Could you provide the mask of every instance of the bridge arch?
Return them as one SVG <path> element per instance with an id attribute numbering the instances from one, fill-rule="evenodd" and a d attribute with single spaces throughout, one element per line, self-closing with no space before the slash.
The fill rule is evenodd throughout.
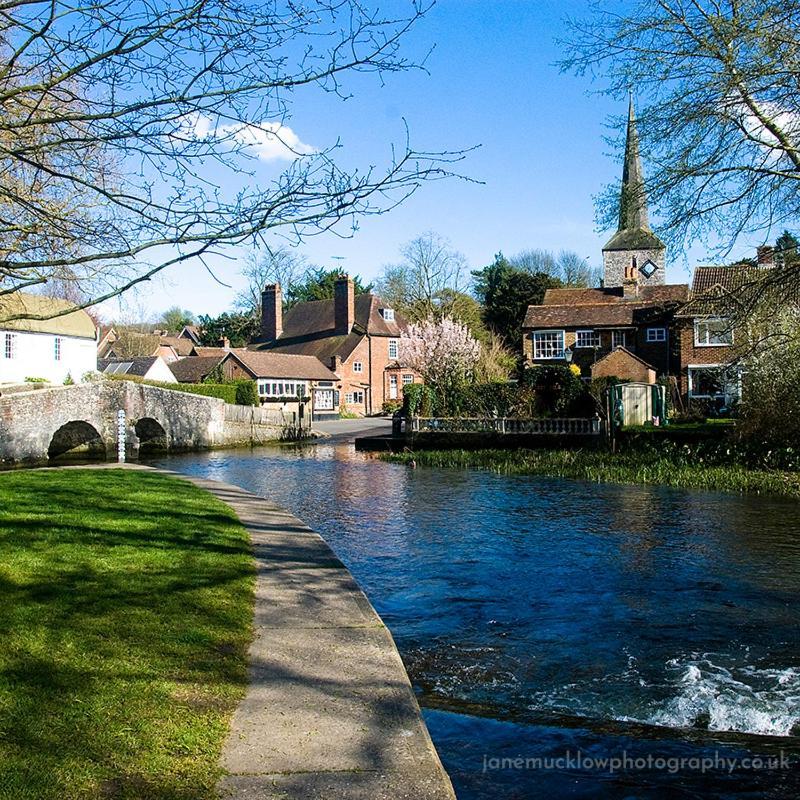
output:
<path id="1" fill-rule="evenodd" d="M 76 457 L 85 458 L 106 459 L 106 447 L 101 435 L 93 425 L 83 420 L 73 420 L 57 428 L 50 441 L 47 454 L 49 459 Z"/>
<path id="2" fill-rule="evenodd" d="M 164 451 L 168 449 L 169 445 L 168 435 L 162 424 L 152 417 L 143 417 L 138 420 L 135 425 L 135 433 L 139 440 L 139 452 Z"/>

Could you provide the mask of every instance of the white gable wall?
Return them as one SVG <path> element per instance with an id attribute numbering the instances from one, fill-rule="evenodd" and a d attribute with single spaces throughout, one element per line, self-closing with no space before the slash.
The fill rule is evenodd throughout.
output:
<path id="1" fill-rule="evenodd" d="M 177 380 L 165 361 L 159 356 L 144 376 L 148 380 L 157 381 L 167 383 L 177 383 Z"/>
<path id="2" fill-rule="evenodd" d="M 0 383 L 21 383 L 27 378 L 43 378 L 54 383 L 63 383 L 69 373 L 76 383 L 81 381 L 84 374 L 97 369 L 97 342 L 93 339 L 64 336 L 58 337 L 54 334 L 0 330 Z M 6 333 L 15 337 L 13 358 L 6 358 Z M 61 338 L 61 346 L 60 361 L 55 358 L 55 338 Z"/>

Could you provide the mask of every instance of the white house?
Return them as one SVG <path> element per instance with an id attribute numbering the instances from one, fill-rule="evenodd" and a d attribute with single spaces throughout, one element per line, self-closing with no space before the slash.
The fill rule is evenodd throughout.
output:
<path id="1" fill-rule="evenodd" d="M 166 383 L 178 383 L 177 379 L 165 361 L 161 356 L 104 359 L 97 359 L 97 370 L 107 375 L 140 377 L 144 379 Z"/>
<path id="2" fill-rule="evenodd" d="M 86 373 L 96 370 L 96 329 L 93 321 L 84 310 L 76 310 L 61 316 L 51 316 L 74 307 L 70 302 L 21 292 L 15 292 L 0 296 L 0 383 L 22 383 L 28 378 L 44 379 L 56 383 L 63 383 L 69 375 L 75 382 L 80 382 Z M 35 317 L 49 316 L 49 319 L 9 319 L 20 315 Z"/>

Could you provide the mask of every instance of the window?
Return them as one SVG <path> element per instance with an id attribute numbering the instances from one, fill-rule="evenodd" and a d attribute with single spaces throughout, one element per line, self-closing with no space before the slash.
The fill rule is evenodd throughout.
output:
<path id="1" fill-rule="evenodd" d="M 258 381 L 258 394 L 263 397 L 282 398 L 294 398 L 299 395 L 304 397 L 307 396 L 307 384 L 303 381 L 275 381 L 262 379 Z"/>
<path id="2" fill-rule="evenodd" d="M 564 356 L 564 330 L 560 331 L 542 331 L 533 333 L 533 359 L 562 359 Z"/>
<path id="3" fill-rule="evenodd" d="M 409 385 L 414 383 L 414 378 L 413 374 L 402 374 L 402 383 L 405 387 L 405 385 Z"/>
<path id="4" fill-rule="evenodd" d="M 345 394 L 345 405 L 363 405 L 364 401 L 364 392 L 359 390 Z"/>
<path id="5" fill-rule="evenodd" d="M 338 394 L 331 389 L 323 389 L 321 390 L 316 390 L 314 402 L 315 410 L 320 411 L 326 411 L 333 410 L 335 405 L 335 395 Z"/>
<path id="6" fill-rule="evenodd" d="M 360 361 L 355 361 L 353 364 L 353 372 L 356 373 L 362 373 L 363 371 L 363 363 Z"/>
<path id="7" fill-rule="evenodd" d="M 395 339 L 390 339 L 388 345 L 388 357 L 391 359 L 398 359 L 398 341 Z"/>
<path id="8" fill-rule="evenodd" d="M 733 344 L 733 332 L 730 330 L 728 321 L 723 318 L 706 318 L 704 319 L 695 319 L 694 325 L 695 343 L 696 346 L 728 346 Z"/>
<path id="9" fill-rule="evenodd" d="M 576 348 L 589 348 L 600 347 L 600 337 L 599 332 L 592 330 L 578 330 L 576 333 Z"/>
<path id="10" fill-rule="evenodd" d="M 61 361 L 62 355 L 62 337 L 54 337 L 54 361 Z"/>
<path id="11" fill-rule="evenodd" d="M 648 278 L 652 276 L 656 272 L 657 266 L 649 259 L 638 269 L 644 276 Z"/>
<path id="12" fill-rule="evenodd" d="M 708 399 L 739 397 L 741 373 L 739 370 L 728 368 L 721 366 L 688 367 L 689 395 L 693 398 L 710 398 Z"/>
<path id="13" fill-rule="evenodd" d="M 667 338 L 667 332 L 665 327 L 653 327 L 651 328 L 647 328 L 646 333 L 646 343 L 665 342 Z"/>
<path id="14" fill-rule="evenodd" d="M 4 357 L 7 359 L 14 359 L 16 356 L 16 335 L 11 333 L 5 333 L 4 352 Z"/>
<path id="15" fill-rule="evenodd" d="M 622 330 L 612 330 L 612 349 L 616 349 L 620 347 L 626 347 L 626 331 Z"/>
<path id="16" fill-rule="evenodd" d="M 394 310 L 390 308 L 384 308 L 380 309 L 380 313 L 385 321 L 394 321 L 395 317 Z"/>

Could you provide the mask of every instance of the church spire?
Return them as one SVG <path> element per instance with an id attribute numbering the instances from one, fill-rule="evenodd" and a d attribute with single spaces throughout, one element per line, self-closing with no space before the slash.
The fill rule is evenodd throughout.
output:
<path id="1" fill-rule="evenodd" d="M 649 224 L 644 180 L 639 148 L 639 141 L 633 99 L 631 95 L 629 106 L 626 143 L 619 211 L 619 225 L 616 232 L 603 248 L 604 284 L 606 288 L 623 288 L 632 280 L 638 285 L 664 284 L 665 260 L 665 246 L 651 229 Z"/>
<path id="2" fill-rule="evenodd" d="M 625 154 L 620 202 L 620 210 L 618 231 L 650 231 L 647 209 L 643 173 L 639 151 L 639 143 L 633 98 L 630 94 Z"/>

